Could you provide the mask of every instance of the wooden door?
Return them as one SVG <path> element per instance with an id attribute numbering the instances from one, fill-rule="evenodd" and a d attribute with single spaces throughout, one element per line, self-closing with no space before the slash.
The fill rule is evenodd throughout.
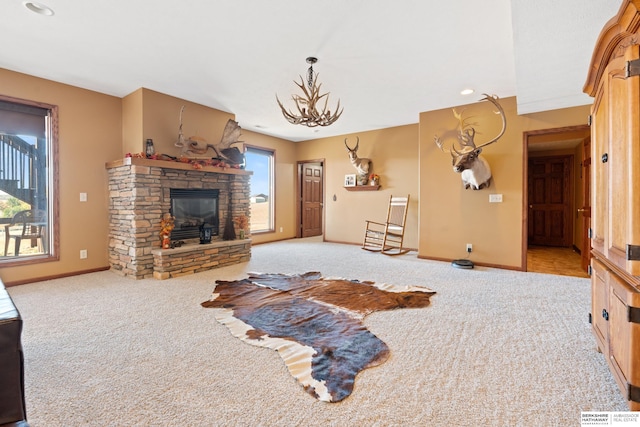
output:
<path id="1" fill-rule="evenodd" d="M 301 163 L 301 183 L 300 187 L 301 191 L 300 197 L 301 203 L 301 237 L 308 237 L 322 235 L 323 231 L 323 164 L 318 162 Z"/>
<path id="2" fill-rule="evenodd" d="M 591 255 L 591 241 L 589 237 L 589 232 L 591 216 L 591 189 L 590 191 L 591 183 L 591 140 L 590 137 L 584 140 L 582 154 L 583 158 L 582 165 L 583 176 L 582 183 L 583 205 L 578 211 L 582 219 L 582 229 L 581 266 L 583 270 L 588 271 L 588 266 L 590 265 Z"/>
<path id="3" fill-rule="evenodd" d="M 568 247 L 572 245 L 573 239 L 573 218 L 571 194 L 572 182 L 572 172 L 573 156 L 551 156 L 547 157 L 535 157 L 529 158 L 528 173 L 528 199 L 529 203 L 528 242 L 531 245 Z"/>

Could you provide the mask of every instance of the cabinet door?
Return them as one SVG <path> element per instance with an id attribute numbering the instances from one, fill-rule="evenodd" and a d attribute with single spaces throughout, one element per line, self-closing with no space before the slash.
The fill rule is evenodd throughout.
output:
<path id="1" fill-rule="evenodd" d="M 607 235 L 608 213 L 608 163 L 604 161 L 608 151 L 608 98 L 605 94 L 608 87 L 608 79 L 604 79 L 596 94 L 592 110 L 591 136 L 592 140 L 591 149 L 592 164 L 591 177 L 591 241 L 592 249 L 606 257 L 605 243 Z"/>
<path id="2" fill-rule="evenodd" d="M 610 63 L 608 78 L 607 104 L 608 112 L 608 143 L 603 154 L 606 158 L 601 160 L 605 166 L 608 177 L 608 190 L 604 193 L 608 195 L 608 220 L 606 238 L 606 255 L 608 259 L 622 269 L 626 269 L 627 218 L 629 207 L 629 195 L 627 147 L 629 143 L 629 127 L 632 120 L 629 110 L 629 80 L 624 78 L 624 57 L 620 57 Z"/>
<path id="3" fill-rule="evenodd" d="M 610 271 L 608 276 L 609 282 L 609 361 L 621 389 L 626 391 L 626 399 L 636 400 L 635 407 L 640 407 L 639 389 L 640 385 L 640 324 L 634 322 L 635 310 L 640 310 L 640 294 L 634 289 Z"/>
<path id="4" fill-rule="evenodd" d="M 640 181 L 640 76 L 625 77 L 627 62 L 640 58 L 640 48 L 637 44 L 627 47 L 624 55 L 611 60 L 606 69 L 595 96 L 592 112 L 592 216 L 591 229 L 593 250 L 601 254 L 621 269 L 634 276 L 640 275 L 640 262 L 629 258 L 629 248 L 640 247 L 640 192 L 632 185 Z"/>
<path id="5" fill-rule="evenodd" d="M 608 323 L 608 313 L 609 309 L 608 302 L 609 294 L 607 280 L 608 271 L 604 265 L 593 257 L 591 261 L 592 269 L 591 279 L 592 281 L 592 324 L 593 332 L 596 338 L 598 348 L 605 356 L 609 354 L 608 333 L 609 326 Z"/>
<path id="6" fill-rule="evenodd" d="M 626 245 L 640 248 L 640 190 L 637 185 L 640 181 L 640 76 L 636 75 L 625 79 L 626 85 L 627 104 L 624 110 L 628 116 L 627 124 L 628 130 L 624 155 L 627 160 L 625 175 L 625 188 L 627 201 L 626 206 L 627 211 L 626 220 Z M 640 276 L 640 260 L 627 260 L 625 270 L 633 276 Z M 625 55 L 625 61 L 632 61 L 640 58 L 640 46 L 634 45 L 627 48 Z M 613 188 L 617 191 L 623 191 L 621 187 L 620 190 Z"/>

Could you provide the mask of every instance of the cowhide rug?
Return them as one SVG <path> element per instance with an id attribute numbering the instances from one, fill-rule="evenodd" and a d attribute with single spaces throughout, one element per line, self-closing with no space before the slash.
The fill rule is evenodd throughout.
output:
<path id="1" fill-rule="evenodd" d="M 251 344 L 276 350 L 283 359 L 289 371 L 303 386 L 307 392 L 322 401 L 337 402 L 349 396 L 352 392 L 356 375 L 363 369 L 381 364 L 387 360 L 390 351 L 387 345 L 364 327 L 361 320 L 370 312 L 402 308 L 418 308 L 428 306 L 434 291 L 420 287 L 401 287 L 354 280 L 322 278 L 320 272 L 309 272 L 301 275 L 263 274 L 250 274 L 248 279 L 233 281 L 217 281 L 212 297 L 201 306 L 216 308 L 215 318 L 221 323 L 227 326 L 233 335 Z"/>

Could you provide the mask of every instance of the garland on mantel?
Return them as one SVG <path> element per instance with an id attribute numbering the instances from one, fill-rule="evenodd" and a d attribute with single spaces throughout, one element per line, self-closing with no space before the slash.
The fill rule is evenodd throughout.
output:
<path id="1" fill-rule="evenodd" d="M 191 164 L 194 169 L 201 169 L 205 166 L 211 166 L 223 168 L 244 169 L 244 166 L 240 164 L 230 164 L 222 160 L 216 158 L 204 159 L 192 159 L 185 157 L 176 157 L 165 154 L 155 154 L 148 156 L 143 152 L 138 153 L 128 153 L 124 156 L 127 158 L 139 158 L 153 160 L 171 161 L 181 163 Z"/>

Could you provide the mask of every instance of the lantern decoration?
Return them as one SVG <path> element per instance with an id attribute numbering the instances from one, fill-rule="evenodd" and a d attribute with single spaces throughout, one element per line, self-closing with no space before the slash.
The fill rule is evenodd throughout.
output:
<path id="1" fill-rule="evenodd" d="M 213 227 L 206 223 L 204 223 L 200 225 L 199 232 L 200 240 L 200 244 L 207 244 L 211 243 Z"/>

